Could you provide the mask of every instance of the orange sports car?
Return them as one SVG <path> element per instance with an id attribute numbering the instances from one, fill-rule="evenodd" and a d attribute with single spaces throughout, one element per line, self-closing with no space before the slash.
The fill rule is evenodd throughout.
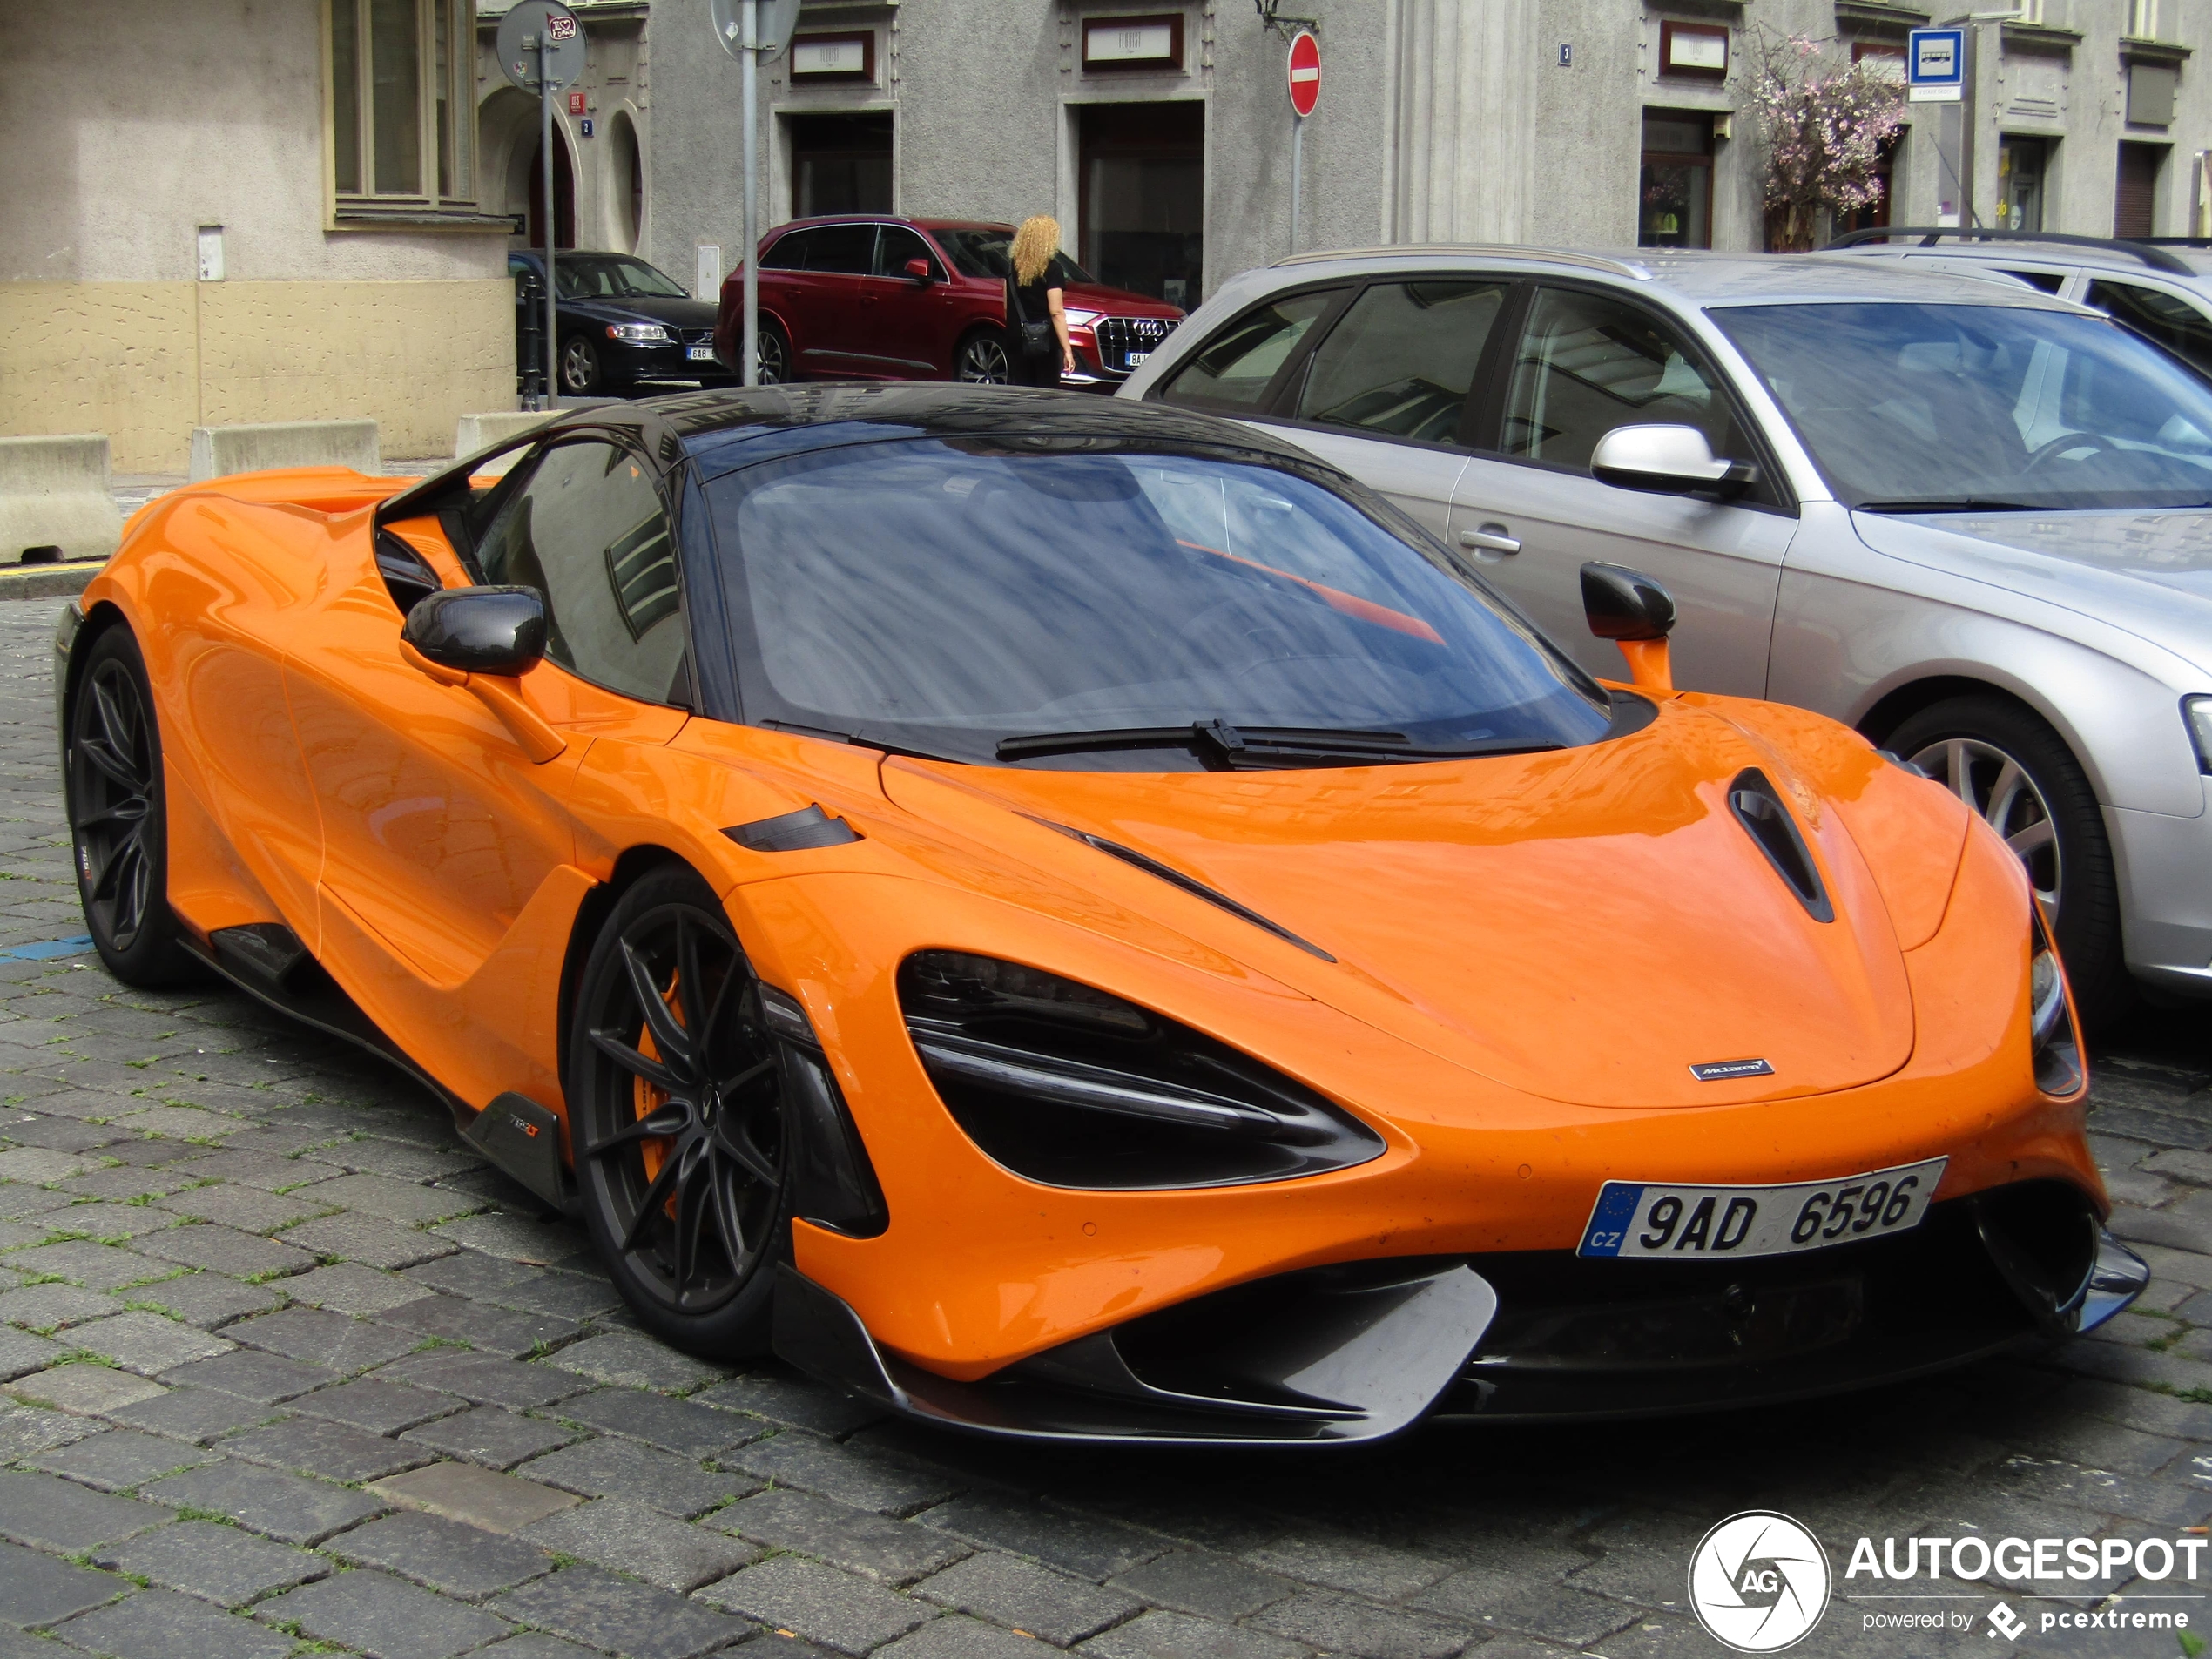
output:
<path id="1" fill-rule="evenodd" d="M 986 388 L 890 386 L 710 393 L 578 413 L 417 482 L 322 469 L 257 474 L 179 489 L 143 511 L 57 640 L 69 806 L 87 924 L 110 970 L 136 985 L 212 969 L 272 1005 L 374 1049 L 439 1094 L 473 1145 L 588 1230 L 642 1323 L 702 1354 L 764 1351 L 918 1420 L 1020 1437 L 1324 1444 L 1377 1439 L 1433 1414 L 1504 1420 L 1665 1412 L 1807 1395 L 1927 1371 L 2110 1317 L 2147 1275 L 2100 1227 L 2107 1204 L 2081 1133 L 2085 1077 L 2061 975 L 2017 860 L 1959 800 L 1826 718 L 1669 688 L 1665 593 L 1618 566 L 1585 570 L 1590 625 L 1623 645 L 1625 681 L 1599 684 L 1396 509 L 1305 454 L 1238 426 L 1163 408 Z"/>

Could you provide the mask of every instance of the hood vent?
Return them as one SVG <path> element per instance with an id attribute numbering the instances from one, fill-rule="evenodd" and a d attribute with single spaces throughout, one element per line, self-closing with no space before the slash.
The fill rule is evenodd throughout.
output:
<path id="1" fill-rule="evenodd" d="M 1813 920 L 1825 923 L 1834 921 L 1834 909 L 1804 837 L 1775 786 L 1760 769 L 1749 767 L 1733 779 L 1727 793 L 1730 810 Z"/>
<path id="2" fill-rule="evenodd" d="M 1034 815 L 1025 814 L 1034 821 L 1136 867 L 1276 936 L 1322 960 L 1332 963 L 1339 960 L 1327 951 L 1303 939 L 1285 927 L 1190 876 L 1143 853 L 1107 839 Z"/>

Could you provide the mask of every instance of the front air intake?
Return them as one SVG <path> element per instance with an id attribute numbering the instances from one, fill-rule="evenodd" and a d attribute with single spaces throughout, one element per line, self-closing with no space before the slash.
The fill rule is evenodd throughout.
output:
<path id="1" fill-rule="evenodd" d="M 1728 800 L 1731 813 L 1759 847 L 1773 868 L 1813 919 L 1824 923 L 1834 920 L 1834 909 L 1804 839 L 1777 790 L 1761 770 L 1749 767 L 1737 776 L 1729 787 Z"/>

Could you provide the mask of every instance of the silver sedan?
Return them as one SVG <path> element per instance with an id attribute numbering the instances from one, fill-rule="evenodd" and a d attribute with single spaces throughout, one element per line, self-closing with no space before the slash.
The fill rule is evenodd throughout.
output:
<path id="1" fill-rule="evenodd" d="M 1398 248 L 1298 257 L 1231 280 L 1120 391 L 1240 417 L 1287 435 L 1397 502 L 1595 671 L 1622 678 L 1620 658 L 1584 628 L 1579 570 L 1589 559 L 1632 566 L 1662 581 L 1678 603 L 1673 671 L 1684 688 L 1796 703 L 1845 722 L 1949 784 L 2008 840 L 2051 912 L 2085 1017 L 2108 1022 L 2141 990 L 2160 1000 L 2212 995 L 2212 386 L 2106 317 L 2037 293 L 1868 261 L 1670 254 L 1618 257 L 1520 248 Z"/>

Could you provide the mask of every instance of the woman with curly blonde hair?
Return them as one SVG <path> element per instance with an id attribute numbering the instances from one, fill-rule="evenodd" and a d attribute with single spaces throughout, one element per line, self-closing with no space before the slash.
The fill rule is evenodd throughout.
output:
<path id="1" fill-rule="evenodd" d="M 1051 217 L 1036 214 L 1022 222 L 1009 249 L 1011 273 L 1008 280 L 1006 306 L 1010 347 L 1009 356 L 1012 382 L 1020 385 L 1057 388 L 1062 372 L 1072 372 L 1075 367 L 1057 270 L 1060 227 Z"/>

